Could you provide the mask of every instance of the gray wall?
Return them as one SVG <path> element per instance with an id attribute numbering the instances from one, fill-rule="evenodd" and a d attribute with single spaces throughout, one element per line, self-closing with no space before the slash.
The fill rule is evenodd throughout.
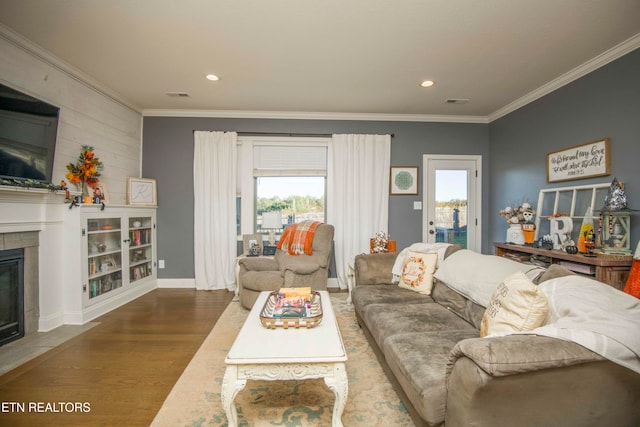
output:
<path id="1" fill-rule="evenodd" d="M 615 177 L 626 184 L 626 194 L 631 208 L 640 209 L 640 176 L 638 172 L 640 159 L 640 48 L 617 60 L 498 120 L 489 124 L 490 154 L 490 180 L 489 207 L 490 233 L 484 236 L 491 241 L 504 241 L 506 229 L 504 219 L 498 215 L 499 209 L 511 203 L 526 200 L 536 203 L 538 189 L 609 182 Z M 606 137 L 611 138 L 611 176 L 568 181 L 551 184 L 546 181 L 546 153 L 559 150 Z M 631 245 L 634 250 L 640 236 L 640 216 L 636 213 L 631 217 L 632 227 Z"/>
<path id="2" fill-rule="evenodd" d="M 193 278 L 193 130 L 207 130 L 251 132 L 311 133 L 330 134 L 335 133 L 394 134 L 391 153 L 391 165 L 404 166 L 419 165 L 420 181 L 418 196 L 390 196 L 389 233 L 398 243 L 399 249 L 421 240 L 421 227 L 422 211 L 413 211 L 413 200 L 422 200 L 422 154 L 465 154 L 482 155 L 485 187 L 483 193 L 488 194 L 489 151 L 488 126 L 480 124 L 399 122 L 295 120 L 188 118 L 180 117 L 145 117 L 143 132 L 143 162 L 142 173 L 144 177 L 158 179 L 158 259 L 166 260 L 166 268 L 159 271 L 159 278 Z M 482 216 L 487 217 L 489 212 L 485 206 Z M 488 233 L 488 227 L 484 226 L 482 234 Z M 491 246 L 483 246 L 483 252 L 489 250 Z"/>
<path id="3" fill-rule="evenodd" d="M 539 189 L 612 181 L 614 176 L 624 183 L 631 208 L 640 209 L 640 181 L 638 171 L 640 153 L 640 50 L 636 50 L 604 67 L 488 125 L 475 124 L 354 121 L 276 120 L 144 117 L 143 176 L 158 179 L 158 256 L 166 261 L 166 269 L 159 271 L 159 278 L 193 278 L 193 187 L 192 180 L 193 130 L 218 130 L 246 132 L 395 134 L 392 144 L 391 164 L 401 166 L 418 165 L 420 174 L 419 196 L 390 196 L 389 231 L 400 249 L 420 240 L 422 211 L 413 211 L 413 200 L 422 200 L 422 154 L 471 154 L 483 156 L 483 191 L 482 252 L 493 253 L 492 241 L 504 241 L 506 227 L 503 218 L 498 215 L 499 209 L 509 204 L 526 200 L 536 203 Z M 546 182 L 545 154 L 605 137 L 612 138 L 612 176 L 551 184 Z M 632 245 L 634 249 L 640 237 L 640 217 L 637 213 L 632 216 Z"/>

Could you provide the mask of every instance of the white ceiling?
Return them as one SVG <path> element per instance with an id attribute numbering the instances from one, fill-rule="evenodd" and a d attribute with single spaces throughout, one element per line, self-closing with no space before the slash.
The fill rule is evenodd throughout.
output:
<path id="1" fill-rule="evenodd" d="M 640 0 L 322 0 L 0 0 L 0 23 L 39 46 L 120 96 L 123 101 L 146 114 L 160 114 L 159 110 L 190 110 L 204 114 L 253 114 L 268 117 L 323 114 L 327 117 L 395 117 L 424 118 L 436 116 L 491 120 L 631 50 L 640 47 Z M 424 79 L 433 79 L 436 85 L 426 90 L 418 85 Z M 187 92 L 189 98 L 168 97 L 166 92 Z M 448 98 L 469 99 L 467 104 L 447 104 Z M 208 73 L 216 73 L 221 80 L 212 83 L 203 77 Z"/>

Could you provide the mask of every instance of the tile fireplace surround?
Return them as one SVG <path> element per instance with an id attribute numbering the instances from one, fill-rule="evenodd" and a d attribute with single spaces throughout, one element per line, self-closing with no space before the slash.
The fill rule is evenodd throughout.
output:
<path id="1" fill-rule="evenodd" d="M 38 270 L 39 266 L 39 233 L 34 231 L 6 233 L 0 234 L 0 251 L 15 249 L 24 249 L 24 330 L 25 336 L 29 335 L 38 331 L 39 327 L 39 274 Z"/>
<path id="2" fill-rule="evenodd" d="M 35 189 L 23 189 L 14 187 L 0 186 L 0 250 L 24 248 L 25 320 L 25 336 L 39 331 L 44 332 L 51 330 L 65 323 L 64 307 L 65 295 L 63 269 L 59 260 L 71 255 L 65 252 L 64 223 L 68 206 L 64 202 L 64 192 L 53 193 L 47 190 Z"/>

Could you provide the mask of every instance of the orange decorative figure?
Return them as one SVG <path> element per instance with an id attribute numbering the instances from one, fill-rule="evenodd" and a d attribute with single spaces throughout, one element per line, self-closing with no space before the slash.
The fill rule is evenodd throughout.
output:
<path id="1" fill-rule="evenodd" d="M 70 192 L 67 186 L 67 184 L 63 179 L 60 183 L 60 185 L 65 192 L 65 198 L 66 200 L 70 200 Z"/>
<path id="2" fill-rule="evenodd" d="M 594 229 L 593 220 L 591 212 L 591 206 L 589 206 L 585 214 L 580 230 L 578 242 L 578 251 L 581 253 L 585 253 L 589 252 L 589 248 L 587 246 L 590 232 L 593 233 Z M 594 240 L 594 246 L 595 244 L 595 238 Z"/>
<path id="3" fill-rule="evenodd" d="M 525 221 L 521 226 L 524 234 L 525 244 L 532 244 L 534 240 L 536 227 L 534 222 L 533 217 L 535 213 L 531 210 L 528 210 L 522 213 Z"/>

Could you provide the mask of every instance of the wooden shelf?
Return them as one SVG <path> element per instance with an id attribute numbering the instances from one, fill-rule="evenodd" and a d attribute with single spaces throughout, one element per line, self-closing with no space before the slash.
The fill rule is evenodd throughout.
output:
<path id="1" fill-rule="evenodd" d="M 522 262 L 530 262 L 531 256 L 540 256 L 548 258 L 549 264 L 558 264 L 577 273 L 590 277 L 622 290 L 626 283 L 633 260 L 632 256 L 626 256 L 602 254 L 591 257 L 580 254 L 571 254 L 558 250 L 550 250 L 532 247 L 532 246 L 503 243 L 494 243 L 496 255 L 518 260 Z"/>

